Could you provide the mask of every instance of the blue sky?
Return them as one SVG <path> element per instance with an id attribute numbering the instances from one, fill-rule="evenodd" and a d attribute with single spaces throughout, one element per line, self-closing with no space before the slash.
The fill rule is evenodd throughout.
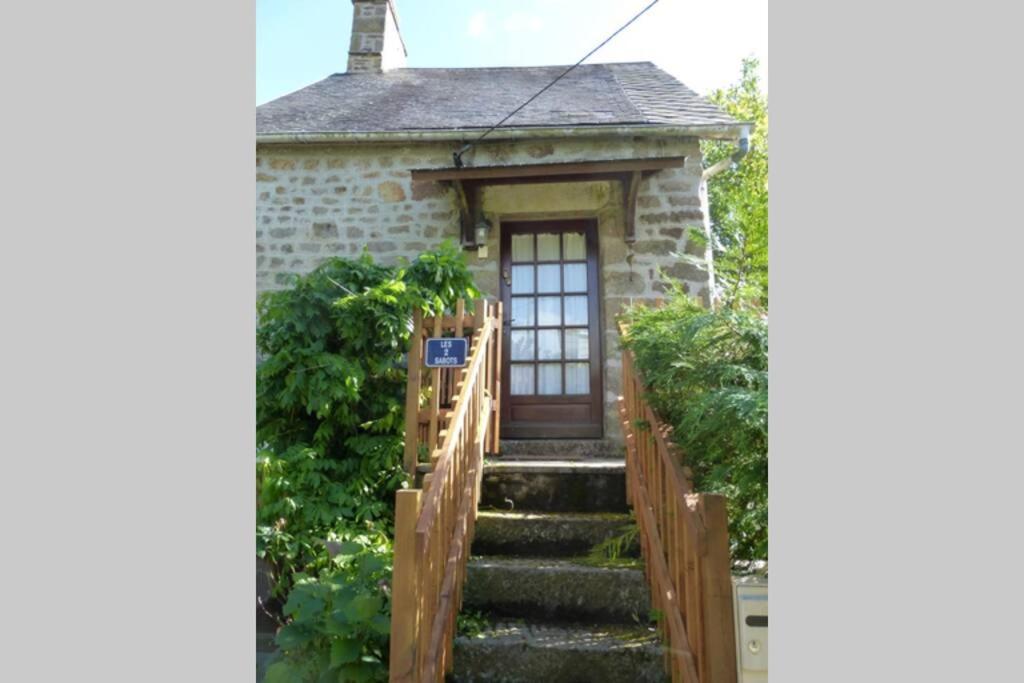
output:
<path id="1" fill-rule="evenodd" d="M 452 67 L 572 64 L 646 5 L 650 0 L 396 0 L 400 27 L 408 52 L 408 67 Z M 653 61 L 701 94 L 737 81 L 742 57 L 756 54 L 765 65 L 767 44 L 767 0 L 719 0 L 710 3 L 691 0 L 663 0 L 587 61 Z M 352 14 L 351 0 L 256 0 L 256 70 L 257 104 L 263 103 L 345 69 Z"/>

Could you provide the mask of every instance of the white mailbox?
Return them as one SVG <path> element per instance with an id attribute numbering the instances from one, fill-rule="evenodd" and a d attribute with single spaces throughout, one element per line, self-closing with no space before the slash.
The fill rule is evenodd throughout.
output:
<path id="1" fill-rule="evenodd" d="M 759 576 L 733 576 L 737 650 L 738 683 L 768 683 L 768 587 L 766 578 Z"/>

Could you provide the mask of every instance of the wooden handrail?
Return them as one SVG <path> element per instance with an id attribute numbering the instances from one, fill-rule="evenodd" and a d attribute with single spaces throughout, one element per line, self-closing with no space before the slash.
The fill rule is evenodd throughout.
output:
<path id="1" fill-rule="evenodd" d="M 652 607 L 660 613 L 659 630 L 666 647 L 666 667 L 673 683 L 737 683 L 737 673 L 728 534 L 725 500 L 721 495 L 694 493 L 688 469 L 683 465 L 681 452 L 670 440 L 671 428 L 664 424 L 645 399 L 646 386 L 629 349 L 622 350 L 623 386 L 618 401 L 626 444 L 627 497 L 636 514 Z M 620 332 L 624 338 L 629 330 L 620 323 Z"/>
<path id="2" fill-rule="evenodd" d="M 406 468 L 415 477 L 420 445 L 426 445 L 432 471 L 424 476 L 423 486 L 396 492 L 396 507 L 390 657 L 390 682 L 439 683 L 452 668 L 452 648 L 457 614 L 460 608 L 469 546 L 473 537 L 485 452 L 496 452 L 499 409 L 502 305 L 476 301 L 467 367 L 426 372 L 429 383 L 429 408 L 425 412 L 419 408 L 424 381 L 421 327 L 429 329 L 437 336 L 448 330 L 461 337 L 468 323 L 461 300 L 454 316 L 416 317 L 410 345 L 406 413 Z"/>

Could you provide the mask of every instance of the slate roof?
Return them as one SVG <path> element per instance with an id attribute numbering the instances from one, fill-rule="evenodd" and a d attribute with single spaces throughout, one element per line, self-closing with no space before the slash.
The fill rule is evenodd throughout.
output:
<path id="1" fill-rule="evenodd" d="M 463 68 L 408 68 L 379 73 L 339 73 L 256 108 L 257 134 L 429 131 L 450 131 L 482 129 L 492 126 L 563 72 L 566 66 Z M 507 122 L 507 127 L 564 127 L 641 124 L 696 126 L 737 126 L 737 121 L 650 62 L 582 64 Z"/>

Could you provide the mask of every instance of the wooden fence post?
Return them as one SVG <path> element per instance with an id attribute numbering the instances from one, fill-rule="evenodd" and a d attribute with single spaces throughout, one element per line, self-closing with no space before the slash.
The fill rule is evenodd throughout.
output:
<path id="1" fill-rule="evenodd" d="M 706 527 L 706 553 L 700 558 L 701 594 L 703 625 L 703 649 L 700 660 L 702 673 L 701 683 L 737 683 L 737 672 L 731 572 L 726 505 L 726 497 L 714 494 L 700 494 L 698 507 Z"/>
<path id="2" fill-rule="evenodd" d="M 501 390 L 502 356 L 503 330 L 503 303 L 499 300 L 495 305 L 494 349 L 494 373 L 491 385 L 493 396 L 493 414 L 492 421 L 493 437 L 490 449 L 493 454 L 498 454 L 500 450 Z"/>
<path id="3" fill-rule="evenodd" d="M 419 626 L 417 580 L 420 573 L 417 567 L 415 528 L 421 505 L 422 490 L 416 489 L 404 489 L 396 491 L 395 531 L 392 588 L 392 604 L 389 677 L 391 683 L 415 683 L 416 646 L 419 637 L 418 630 Z"/>
<path id="4" fill-rule="evenodd" d="M 422 312 L 418 307 L 413 313 L 413 329 L 410 341 L 407 363 L 407 385 L 405 415 L 405 448 L 403 460 L 403 467 L 410 477 L 410 482 L 414 484 L 418 460 L 419 418 L 419 400 L 421 388 L 421 375 L 423 344 L 421 331 L 422 325 Z"/>
<path id="5" fill-rule="evenodd" d="M 438 366 L 430 369 L 430 384 L 431 388 L 429 422 L 428 443 L 428 451 L 431 455 L 431 465 L 435 464 L 434 453 L 438 446 L 439 418 L 441 387 L 441 370 Z M 438 311 L 434 317 L 433 330 L 432 336 L 436 338 L 442 336 L 442 327 L 443 311 Z"/>

